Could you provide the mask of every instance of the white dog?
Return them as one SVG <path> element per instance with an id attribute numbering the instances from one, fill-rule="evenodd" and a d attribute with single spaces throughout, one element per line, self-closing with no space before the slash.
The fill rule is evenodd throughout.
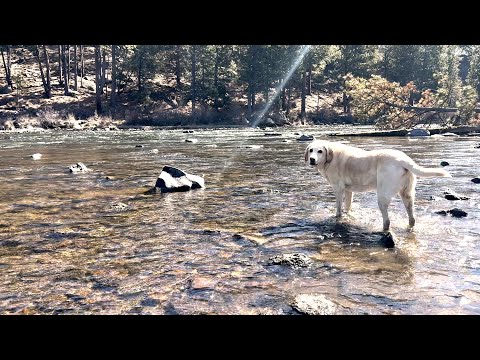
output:
<path id="1" fill-rule="evenodd" d="M 387 208 L 393 197 L 399 193 L 409 216 L 409 225 L 411 229 L 415 226 L 414 207 L 416 176 L 425 177 L 451 177 L 449 173 L 442 169 L 424 168 L 419 166 L 409 157 L 401 151 L 389 149 L 368 151 L 340 143 L 320 140 L 315 140 L 307 146 L 305 153 L 305 161 L 319 170 L 333 188 L 336 198 L 336 216 L 340 217 L 342 213 L 342 202 L 345 197 L 345 211 L 348 212 L 351 208 L 353 193 L 377 190 L 377 200 L 383 219 L 383 230 L 388 232 L 390 224 Z"/>

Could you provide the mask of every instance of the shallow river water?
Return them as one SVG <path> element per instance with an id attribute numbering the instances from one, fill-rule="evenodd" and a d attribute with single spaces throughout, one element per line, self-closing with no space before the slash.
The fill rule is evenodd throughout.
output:
<path id="1" fill-rule="evenodd" d="M 480 150 L 473 147 L 480 139 L 475 137 L 411 139 L 405 138 L 360 138 L 348 137 L 334 139 L 367 149 L 390 148 L 403 150 L 421 166 L 438 167 L 442 160 L 451 163 L 446 168 L 454 177 L 418 179 L 416 205 L 417 225 L 414 232 L 407 232 L 408 219 L 400 199 L 394 199 L 389 209 L 396 247 L 388 250 L 376 243 L 372 234 L 381 230 L 382 222 L 374 193 L 355 194 L 352 214 L 337 222 L 334 217 L 334 194 L 324 178 L 303 162 L 303 153 L 307 143 L 296 141 L 295 132 L 311 133 L 319 137 L 332 128 L 280 129 L 281 136 L 264 136 L 268 131 L 257 129 L 198 130 L 189 134 L 176 130 L 82 132 L 0 133 L 0 314 L 299 314 L 290 305 L 297 294 L 322 294 L 337 305 L 337 314 L 480 314 L 480 185 L 469 180 L 480 175 Z M 183 193 L 143 195 L 154 183 L 164 165 L 171 165 L 205 178 L 206 188 Z M 296 269 L 267 263 L 273 255 L 303 253 L 313 260 L 312 267 Z M 460 219 L 434 214 L 455 207 L 465 210 L 469 216 Z M 470 200 L 448 201 L 442 197 L 446 187 L 467 196 Z M 93 171 L 83 174 L 69 174 L 68 167 L 75 162 L 82 162 Z M 126 210 L 112 208 L 118 202 L 126 204 Z M 34 153 L 44 154 L 39 161 L 29 156 Z M 197 138 L 198 143 L 186 143 L 185 138 Z"/>

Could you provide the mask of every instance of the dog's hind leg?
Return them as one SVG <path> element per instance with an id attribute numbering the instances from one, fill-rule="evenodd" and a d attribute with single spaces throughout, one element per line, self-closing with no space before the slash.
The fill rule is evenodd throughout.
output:
<path id="1" fill-rule="evenodd" d="M 345 193 L 345 212 L 348 213 L 351 209 L 353 194 L 353 192 L 346 190 Z"/>
<path id="2" fill-rule="evenodd" d="M 415 225 L 414 207 L 415 189 L 416 179 L 415 175 L 409 171 L 404 175 L 405 181 L 404 185 L 400 191 L 400 195 L 406 209 L 409 219 L 409 228 L 412 229 Z"/>

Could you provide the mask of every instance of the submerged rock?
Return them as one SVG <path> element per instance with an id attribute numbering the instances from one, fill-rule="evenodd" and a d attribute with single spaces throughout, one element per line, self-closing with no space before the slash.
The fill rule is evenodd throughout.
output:
<path id="1" fill-rule="evenodd" d="M 246 145 L 244 146 L 239 147 L 241 148 L 254 149 L 258 149 L 263 148 L 263 145 Z"/>
<path id="2" fill-rule="evenodd" d="M 386 234 L 383 234 L 379 241 L 380 244 L 387 248 L 394 248 L 395 246 L 395 244 L 391 232 L 387 232 Z"/>
<path id="3" fill-rule="evenodd" d="M 473 178 L 471 181 L 471 182 L 476 183 L 480 183 L 480 178 Z"/>
<path id="4" fill-rule="evenodd" d="M 418 129 L 413 129 L 408 132 L 406 136 L 430 136 L 430 134 L 429 130 L 424 129 L 420 129 L 416 128 Z"/>
<path id="5" fill-rule="evenodd" d="M 462 195 L 460 195 L 452 191 L 445 191 L 444 193 L 445 199 L 450 200 L 467 200 L 470 198 Z"/>
<path id="6" fill-rule="evenodd" d="M 215 286 L 216 282 L 215 280 L 210 278 L 198 276 L 195 276 L 192 280 L 190 284 L 191 289 L 196 289 L 196 290 L 212 288 Z"/>
<path id="7" fill-rule="evenodd" d="M 128 205 L 120 202 L 116 203 L 114 203 L 111 205 L 111 209 L 119 211 L 123 211 L 127 209 L 128 207 Z"/>
<path id="8" fill-rule="evenodd" d="M 141 144 L 138 144 L 134 147 L 138 148 L 142 148 L 145 146 Z"/>
<path id="9" fill-rule="evenodd" d="M 435 212 L 437 214 L 445 216 L 446 216 L 448 212 L 452 217 L 458 217 L 456 218 L 465 217 L 469 214 L 468 213 L 460 209 L 456 208 L 453 209 L 447 210 L 448 211 L 443 210 Z"/>
<path id="10" fill-rule="evenodd" d="M 450 132 L 445 133 L 441 134 L 446 137 L 460 137 L 460 135 Z"/>
<path id="11" fill-rule="evenodd" d="M 282 134 L 280 133 L 270 132 L 272 133 L 265 133 L 264 136 L 273 137 L 278 136 L 282 136 Z"/>
<path id="12" fill-rule="evenodd" d="M 297 137 L 297 141 L 312 141 L 316 138 L 312 135 L 308 135 L 302 134 L 298 139 Z"/>
<path id="13" fill-rule="evenodd" d="M 304 254 L 300 253 L 296 253 L 292 254 L 287 254 L 277 255 L 270 258 L 268 264 L 271 265 L 285 265 L 289 266 L 294 269 L 302 267 L 309 267 L 312 265 L 312 261 L 309 257 Z"/>
<path id="14" fill-rule="evenodd" d="M 183 133 L 193 133 L 196 131 L 192 130 L 184 130 Z"/>
<path id="15" fill-rule="evenodd" d="M 69 170 L 71 173 L 84 172 L 91 171 L 81 162 L 78 163 L 73 165 L 72 164 L 69 168 Z"/>
<path id="16" fill-rule="evenodd" d="M 324 295 L 306 294 L 301 294 L 296 296 L 291 306 L 298 311 L 304 314 L 311 315 L 331 315 L 335 314 L 336 309 L 336 305 L 331 301 L 327 299 Z"/>
<path id="17" fill-rule="evenodd" d="M 193 143 L 197 143 L 198 141 L 198 139 L 191 138 L 187 138 L 186 140 L 185 138 L 185 142 Z"/>
<path id="18" fill-rule="evenodd" d="M 446 166 L 450 165 L 448 162 L 444 161 L 443 161 L 439 164 L 442 166 Z"/>
<path id="19" fill-rule="evenodd" d="M 37 153 L 33 154 L 31 156 L 33 160 L 37 160 L 41 159 L 42 155 L 43 154 Z"/>
<path id="20" fill-rule="evenodd" d="M 146 192 L 147 194 L 156 193 L 181 192 L 205 187 L 203 178 L 199 176 L 195 175 L 189 174 L 177 168 L 169 166 L 164 166 L 161 173 L 158 178 L 154 187 Z"/>

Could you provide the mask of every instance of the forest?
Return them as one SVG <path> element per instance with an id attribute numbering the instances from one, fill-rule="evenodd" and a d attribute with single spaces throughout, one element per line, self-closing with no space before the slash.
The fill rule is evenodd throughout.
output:
<path id="1" fill-rule="evenodd" d="M 439 126 L 474 125 L 479 122 L 477 106 L 480 87 L 480 45 L 314 45 L 306 47 L 299 45 L 1 45 L 0 100 L 0 126 L 7 130 L 29 127 L 58 128 L 74 128 L 99 122 L 129 125 L 251 125 L 255 116 L 261 115 L 259 125 L 270 126 L 341 123 L 374 125 L 378 128 L 389 129 L 410 128 L 418 124 L 434 124 Z"/>

